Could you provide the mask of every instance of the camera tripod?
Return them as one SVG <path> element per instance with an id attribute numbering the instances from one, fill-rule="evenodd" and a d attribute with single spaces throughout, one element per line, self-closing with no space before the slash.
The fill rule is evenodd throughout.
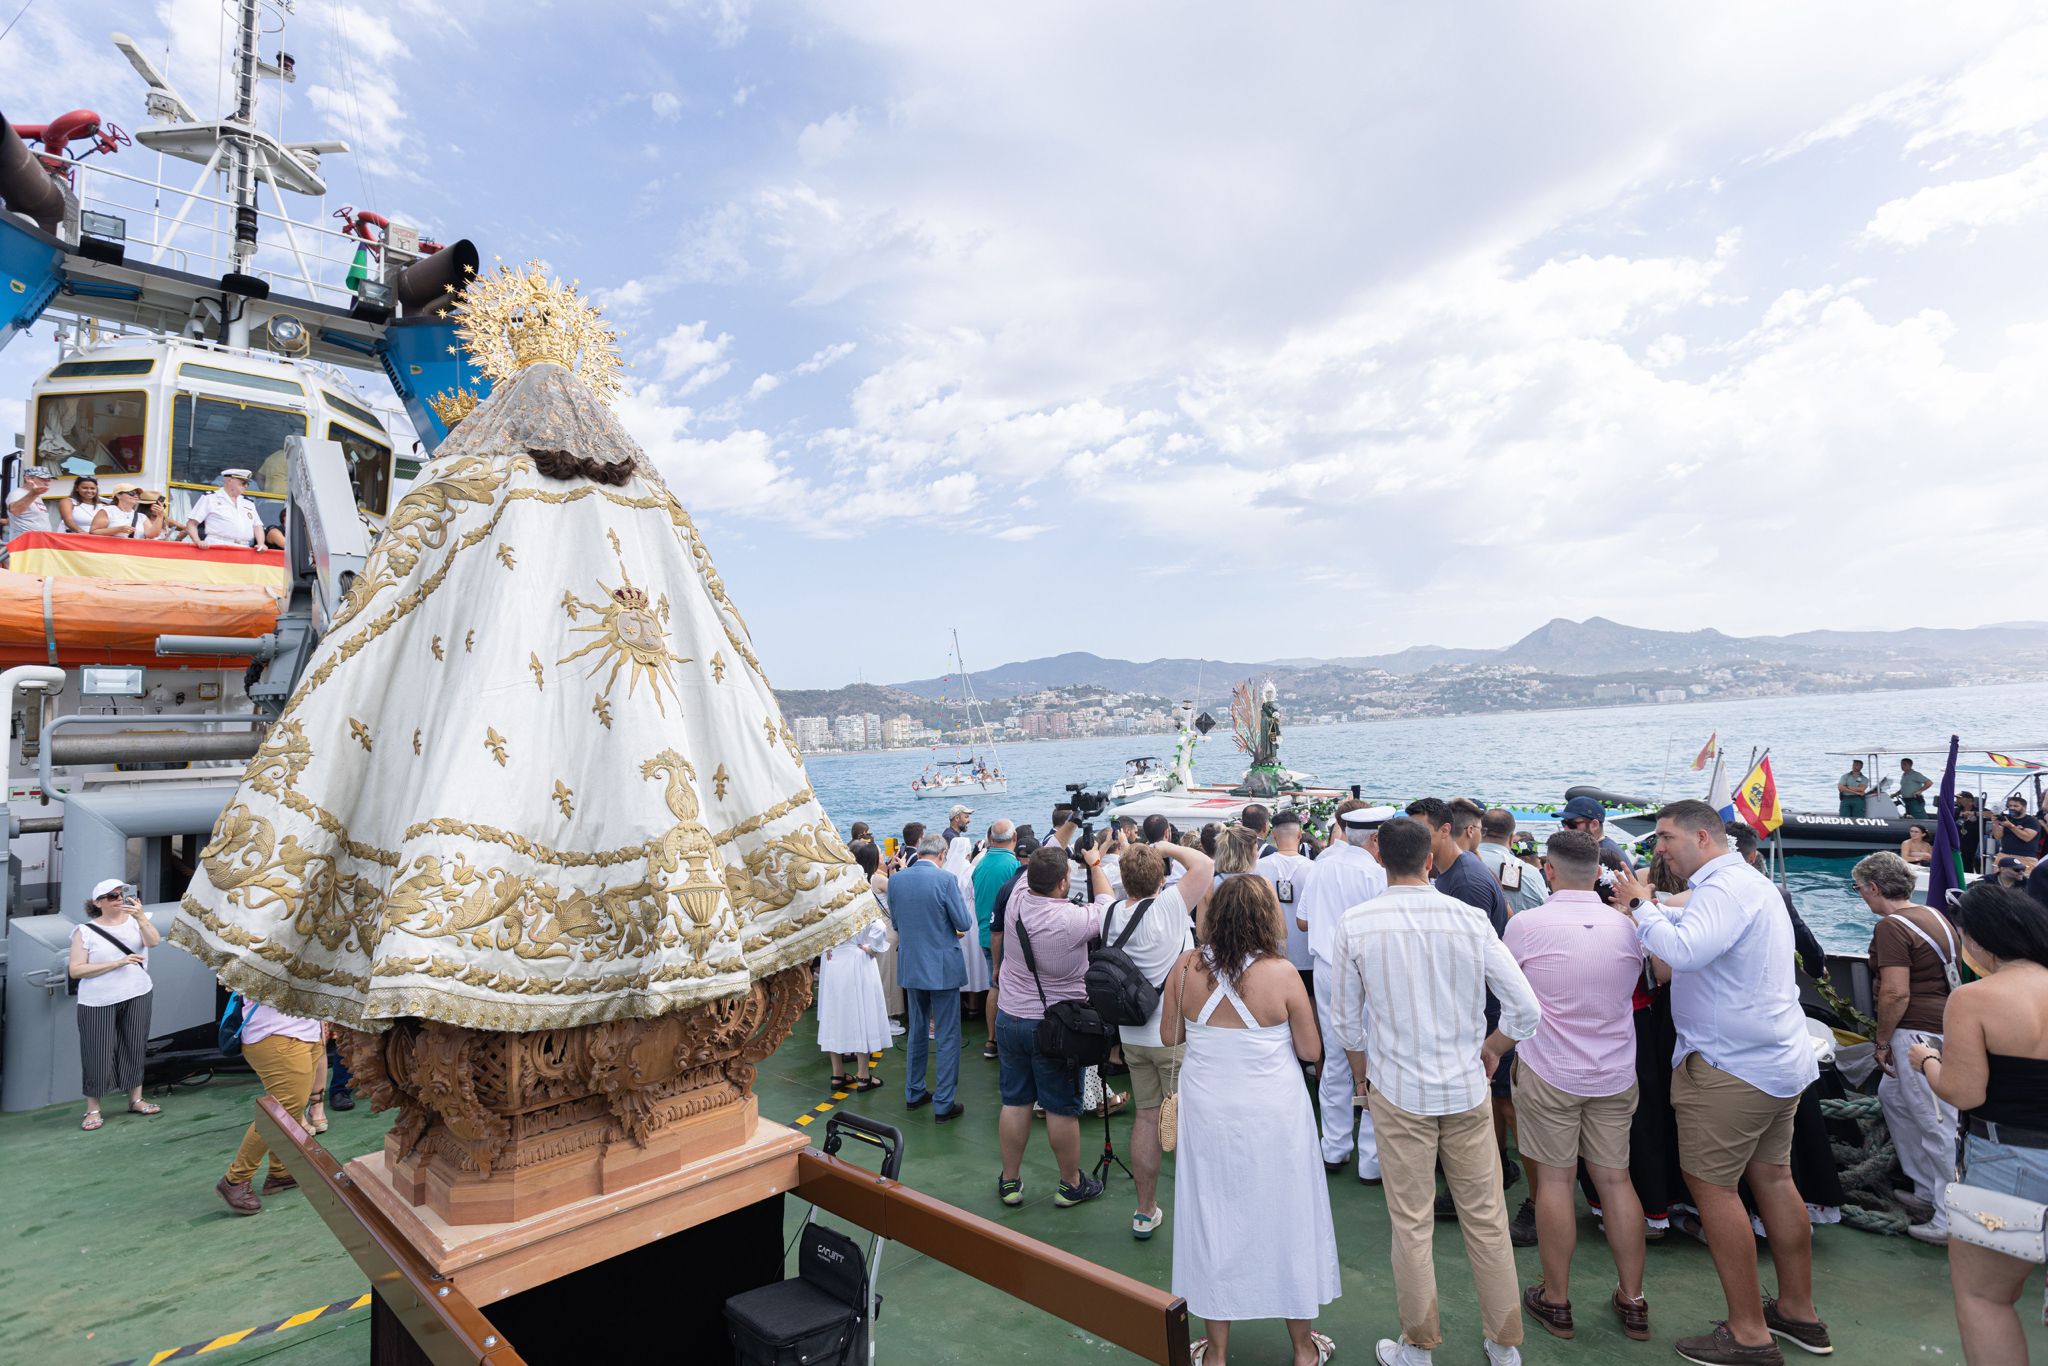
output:
<path id="1" fill-rule="evenodd" d="M 1122 1170 L 1126 1177 L 1134 1179 L 1130 1170 L 1115 1150 L 1110 1122 L 1111 1112 L 1110 1102 L 1113 1091 L 1105 1069 L 1098 1069 L 1102 1087 L 1102 1100 L 1100 1106 L 1103 1129 L 1103 1143 L 1100 1155 L 1092 1171 L 1095 1179 L 1106 1182 L 1113 1166 Z"/>

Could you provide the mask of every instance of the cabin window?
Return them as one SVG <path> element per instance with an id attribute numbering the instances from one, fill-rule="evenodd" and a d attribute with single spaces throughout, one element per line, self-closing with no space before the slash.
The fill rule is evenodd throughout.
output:
<path id="1" fill-rule="evenodd" d="M 375 414 L 364 407 L 330 390 L 323 389 L 320 394 L 335 409 L 354 418 L 374 431 L 384 431 L 384 425 Z"/>
<path id="2" fill-rule="evenodd" d="M 303 386 L 292 380 L 196 363 L 188 362 L 180 365 L 179 377 L 300 396 L 305 393 Z"/>
<path id="3" fill-rule="evenodd" d="M 180 393 L 174 398 L 171 462 L 171 483 L 188 487 L 217 487 L 222 469 L 245 467 L 256 474 L 249 491 L 256 496 L 283 497 L 286 484 L 286 437 L 307 433 L 307 418 L 301 412 Z"/>
<path id="4" fill-rule="evenodd" d="M 386 512 L 390 489 L 391 451 L 389 447 L 361 435 L 337 423 L 330 423 L 326 438 L 338 442 L 344 455 L 359 506 L 370 513 L 381 516 Z"/>
<path id="5" fill-rule="evenodd" d="M 37 399 L 34 462 L 59 473 L 79 474 L 78 467 L 66 464 L 76 459 L 91 464 L 95 474 L 138 474 L 143 469 L 146 407 L 146 396 L 141 390 L 97 393 L 46 394 Z"/>
<path id="6" fill-rule="evenodd" d="M 72 361 L 58 364 L 49 374 L 51 379 L 124 376 L 142 376 L 150 374 L 154 367 L 155 361 L 149 358 L 133 358 L 131 359 Z"/>

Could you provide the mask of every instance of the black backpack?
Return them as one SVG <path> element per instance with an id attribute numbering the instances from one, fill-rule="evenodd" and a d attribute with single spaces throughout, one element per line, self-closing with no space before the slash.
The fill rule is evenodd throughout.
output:
<path id="1" fill-rule="evenodd" d="M 1048 1003 L 1035 964 L 1035 957 L 1022 916 L 1019 912 L 1014 918 L 1018 942 L 1045 1012 L 1035 1031 L 1035 1043 L 1039 1053 L 1081 1067 L 1098 1066 L 1106 1061 L 1117 1040 L 1117 1029 L 1102 1017 L 1087 1000 Z"/>
<path id="2" fill-rule="evenodd" d="M 1159 1004 L 1159 987 L 1149 981 L 1123 948 L 1154 901 L 1149 897 L 1137 903 L 1126 926 L 1114 941 L 1093 949 L 1083 981 L 1087 999 L 1102 1020 L 1111 1025 L 1140 1025 L 1148 1021 Z M 1105 914 L 1102 934 L 1106 941 L 1114 905 Z"/>

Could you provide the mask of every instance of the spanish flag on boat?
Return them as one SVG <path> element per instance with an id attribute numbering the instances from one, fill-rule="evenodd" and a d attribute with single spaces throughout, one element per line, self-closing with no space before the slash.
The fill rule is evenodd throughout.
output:
<path id="1" fill-rule="evenodd" d="M 1991 763 L 1999 767 L 2016 769 L 2031 770 L 2041 769 L 2043 765 L 2034 762 L 2015 759 L 2009 756 L 1994 752 L 1986 752 Z"/>
<path id="2" fill-rule="evenodd" d="M 1737 815 L 1763 836 L 1767 836 L 1781 826 L 1784 818 L 1772 769 L 1767 754 L 1756 765 L 1744 779 L 1733 795 L 1733 804 Z"/>
<path id="3" fill-rule="evenodd" d="M 1692 771 L 1697 772 L 1705 771 L 1709 762 L 1717 756 L 1718 752 L 1717 746 L 1718 732 L 1714 732 L 1710 737 L 1691 765 Z"/>

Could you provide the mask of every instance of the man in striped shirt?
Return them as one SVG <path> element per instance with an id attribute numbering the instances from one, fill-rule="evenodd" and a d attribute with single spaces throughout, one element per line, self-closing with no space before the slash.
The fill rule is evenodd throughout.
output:
<path id="1" fill-rule="evenodd" d="M 1401 1339 L 1379 1341 L 1376 1355 L 1383 1366 L 1426 1366 L 1441 1338 L 1433 1258 L 1435 1170 L 1439 1160 L 1454 1198 L 1480 1298 L 1489 1366 L 1517 1366 L 1524 1331 L 1493 1128 L 1489 1079 L 1514 1042 L 1532 1036 L 1542 1016 L 1536 996 L 1484 913 L 1429 885 L 1432 833 L 1425 823 L 1403 816 L 1380 827 L 1378 856 L 1390 884 L 1385 894 L 1347 911 L 1337 935 L 1335 1033 L 1370 1104 L 1390 1221 Z M 1489 988 L 1502 1006 L 1498 1026 L 1489 1034 L 1484 1018 Z"/>

